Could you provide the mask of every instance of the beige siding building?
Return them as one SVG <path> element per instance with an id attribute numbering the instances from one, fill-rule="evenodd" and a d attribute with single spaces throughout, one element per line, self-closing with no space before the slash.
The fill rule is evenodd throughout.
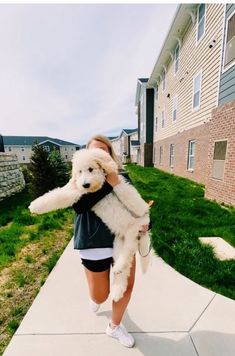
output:
<path id="1" fill-rule="evenodd" d="M 205 184 L 205 197 L 230 205 L 235 205 L 235 120 L 235 4 L 183 4 L 179 5 L 155 65 L 149 79 L 138 79 L 136 102 L 141 153 L 139 163 L 143 165 L 153 165 L 158 168 L 193 180 Z M 153 126 L 153 142 L 152 155 L 150 151 L 151 145 L 151 130 Z M 148 129 L 149 135 L 149 142 L 142 140 L 146 135 Z M 154 90 L 154 99 L 152 100 L 152 90 Z"/>
<path id="2" fill-rule="evenodd" d="M 208 124 L 212 116 L 212 111 L 218 104 L 219 84 L 224 21 L 224 4 L 188 4 L 179 6 L 175 17 L 158 59 L 148 82 L 148 87 L 155 87 L 154 116 L 154 165 L 164 170 L 175 173 L 200 182 L 205 183 L 206 179 L 206 171 L 208 154 L 209 130 Z"/>

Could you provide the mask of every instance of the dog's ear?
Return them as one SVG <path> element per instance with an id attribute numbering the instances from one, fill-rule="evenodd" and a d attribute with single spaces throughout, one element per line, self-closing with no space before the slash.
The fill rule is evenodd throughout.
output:
<path id="1" fill-rule="evenodd" d="M 113 172 L 118 173 L 118 166 L 117 164 L 108 153 L 103 150 L 98 148 L 93 148 L 95 149 L 90 149 L 90 151 L 93 151 L 94 155 L 95 156 L 93 156 L 95 160 L 104 170 L 107 174 L 111 173 Z"/>

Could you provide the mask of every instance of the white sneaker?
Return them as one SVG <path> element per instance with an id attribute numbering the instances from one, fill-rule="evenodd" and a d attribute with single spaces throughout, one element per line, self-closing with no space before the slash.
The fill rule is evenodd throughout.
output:
<path id="1" fill-rule="evenodd" d="M 135 342 L 135 341 L 131 334 L 128 333 L 123 325 L 119 325 L 112 329 L 108 323 L 108 327 L 106 329 L 106 334 L 111 337 L 118 339 L 119 341 L 122 345 L 130 348 L 134 346 Z"/>
<path id="2" fill-rule="evenodd" d="M 89 309 L 95 313 L 99 310 L 100 306 L 100 304 L 98 304 L 91 299 L 89 299 Z"/>

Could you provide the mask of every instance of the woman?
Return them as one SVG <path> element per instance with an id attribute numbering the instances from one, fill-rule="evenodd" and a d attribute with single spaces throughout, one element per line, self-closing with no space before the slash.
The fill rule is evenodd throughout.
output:
<path id="1" fill-rule="evenodd" d="M 117 173 L 111 173 L 107 175 L 105 183 L 99 191 L 92 193 L 85 194 L 73 207 L 75 211 L 75 221 L 74 248 L 80 250 L 80 255 L 88 284 L 90 297 L 89 305 L 92 312 L 97 312 L 101 303 L 102 303 L 108 298 L 110 290 L 110 268 L 113 262 L 112 256 L 113 252 L 113 244 L 114 236 L 108 228 L 94 212 L 90 210 L 96 203 L 112 191 L 115 186 L 119 184 L 119 179 Z M 118 302 L 112 301 L 112 316 L 106 330 L 106 334 L 119 340 L 121 344 L 127 347 L 134 347 L 134 340 L 132 335 L 127 332 L 123 325 L 120 325 L 122 319 L 130 299 L 133 288 L 135 277 L 136 262 L 134 256 L 133 260 L 127 288 L 123 296 Z M 114 160 L 121 167 L 110 141 L 105 136 L 97 135 L 90 139 L 87 145 L 87 149 L 94 148 L 99 148 L 109 153 Z M 145 232 L 149 226 L 143 226 L 141 231 Z M 129 180 L 128 175 L 124 172 L 120 173 Z"/>

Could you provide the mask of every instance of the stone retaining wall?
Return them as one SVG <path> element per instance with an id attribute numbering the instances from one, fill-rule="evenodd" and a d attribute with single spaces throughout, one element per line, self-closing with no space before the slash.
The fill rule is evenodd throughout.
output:
<path id="1" fill-rule="evenodd" d="M 25 184 L 24 177 L 19 165 L 17 156 L 15 155 L 0 152 L 0 200 L 1 200 L 16 193 L 22 191 L 25 186 Z"/>

